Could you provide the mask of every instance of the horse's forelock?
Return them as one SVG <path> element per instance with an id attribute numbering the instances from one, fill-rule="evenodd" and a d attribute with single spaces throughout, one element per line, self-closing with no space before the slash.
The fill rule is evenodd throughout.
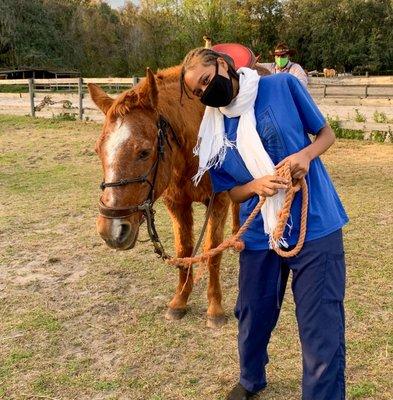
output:
<path id="1" fill-rule="evenodd" d="M 140 103 L 138 94 L 132 89 L 131 89 L 124 92 L 118 96 L 112 105 L 108 112 L 107 117 L 109 120 L 114 121 L 120 118 L 124 118 L 131 110 L 131 109 L 136 107 Z"/>

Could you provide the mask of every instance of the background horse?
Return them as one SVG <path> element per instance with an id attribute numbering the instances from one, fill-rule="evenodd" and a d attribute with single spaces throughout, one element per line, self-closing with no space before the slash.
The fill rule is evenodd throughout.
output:
<path id="1" fill-rule="evenodd" d="M 161 196 L 172 218 L 175 243 L 176 257 L 190 256 L 193 249 L 193 229 L 192 202 L 199 202 L 208 205 L 212 190 L 208 174 L 206 174 L 196 188 L 191 180 L 198 167 L 198 159 L 194 157 L 192 151 L 196 143 L 198 131 L 205 107 L 197 100 L 190 99 L 185 95 L 180 103 L 179 75 L 181 67 L 173 67 L 159 72 L 156 77 L 148 68 L 146 78 L 135 87 L 123 93 L 117 99 L 113 99 L 97 86 L 89 83 L 89 91 L 92 99 L 105 115 L 103 130 L 96 144 L 96 151 L 101 159 L 104 177 L 103 192 L 101 199 L 101 207 L 104 212 L 97 217 L 97 231 L 110 247 L 123 250 L 130 249 L 134 247 L 143 218 L 142 212 L 138 207 L 149 197 L 154 201 Z M 209 276 L 207 295 L 208 299 L 207 324 L 211 327 L 218 327 L 225 323 L 226 319 L 221 303 L 222 297 L 219 277 L 220 255 L 209 260 L 208 266 Z M 214 247 L 221 243 L 230 200 L 226 192 L 215 195 L 208 223 L 205 242 L 205 250 Z M 173 320 L 182 318 L 186 311 L 187 302 L 193 286 L 192 270 L 188 275 L 187 270 L 179 268 L 179 279 L 175 295 L 168 305 L 166 317 Z M 166 129 L 164 140 L 159 133 L 163 119 L 169 122 L 170 128 Z M 233 208 L 234 222 L 233 231 L 238 230 L 238 206 Z"/>
<path id="2" fill-rule="evenodd" d="M 324 77 L 327 78 L 332 78 L 336 76 L 336 71 L 337 70 L 333 69 L 324 68 L 323 71 Z"/>

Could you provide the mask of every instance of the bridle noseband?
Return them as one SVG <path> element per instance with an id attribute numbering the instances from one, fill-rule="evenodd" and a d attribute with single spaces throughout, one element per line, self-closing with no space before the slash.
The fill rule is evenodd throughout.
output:
<path id="1" fill-rule="evenodd" d="M 142 212 L 146 220 L 148 232 L 150 238 L 154 246 L 155 252 L 164 259 L 169 257 L 166 253 L 160 240 L 155 227 L 153 204 L 155 200 L 155 187 L 160 160 L 164 160 L 164 150 L 166 142 L 172 152 L 172 147 L 168 137 L 168 128 L 170 129 L 172 138 L 180 148 L 181 146 L 179 139 L 169 122 L 164 117 L 159 116 L 157 123 L 157 158 L 147 173 L 135 178 L 128 178 L 113 182 L 107 182 L 103 181 L 100 185 L 101 190 L 110 187 L 119 187 L 136 183 L 149 183 L 150 189 L 147 198 L 142 204 L 125 207 L 109 207 L 104 204 L 101 197 L 99 201 L 99 212 L 102 217 L 109 219 L 120 219 L 129 217 L 137 212 Z M 149 174 L 153 174 L 152 182 L 149 179 Z"/>

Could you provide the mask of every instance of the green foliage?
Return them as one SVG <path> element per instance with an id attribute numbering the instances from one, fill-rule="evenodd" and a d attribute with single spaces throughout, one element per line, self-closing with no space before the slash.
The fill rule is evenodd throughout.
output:
<path id="1" fill-rule="evenodd" d="M 58 121 L 76 121 L 76 114 L 74 113 L 59 113 L 61 114 L 53 115 L 52 118 L 53 120 Z"/>
<path id="2" fill-rule="evenodd" d="M 387 133 L 382 131 L 373 131 L 370 136 L 372 140 L 379 142 L 385 142 L 387 135 Z"/>
<path id="3" fill-rule="evenodd" d="M 338 116 L 334 117 L 327 115 L 326 118 L 328 123 L 334 132 L 337 138 L 341 133 L 342 129 L 340 126 L 340 122 Z"/>
<path id="4" fill-rule="evenodd" d="M 269 53 L 277 42 L 284 40 L 299 52 L 293 58 L 309 70 L 333 67 L 338 71 L 379 72 L 393 70 L 393 29 L 393 3 L 389 0 L 285 0 L 200 0 L 142 0 L 137 3 L 128 0 L 122 8 L 114 10 L 104 1 L 80 0 L 1 0 L 0 5 L 0 67 L 14 68 L 23 66 L 68 69 L 76 69 L 86 76 L 128 76 L 145 74 L 146 65 L 156 69 L 178 64 L 190 49 L 203 45 L 203 35 L 211 36 L 214 43 L 225 42 L 240 42 L 252 48 L 256 54 L 260 54 L 263 62 L 269 61 Z"/>
<path id="5" fill-rule="evenodd" d="M 374 73 L 379 71 L 392 69 L 393 61 L 393 49 L 390 44 L 393 38 L 393 34 L 389 26 L 393 25 L 393 3 L 388 0 L 372 0 L 368 1 L 358 0 L 321 0 L 316 2 L 311 0 L 290 0 L 285 3 L 284 15 L 281 28 L 281 36 L 299 51 L 299 61 L 308 69 L 334 68 L 340 72 L 349 71 L 361 67 L 363 72 L 368 71 Z"/>
<path id="6" fill-rule="evenodd" d="M 360 130 L 355 130 L 345 129 L 341 128 L 339 119 L 336 115 L 336 117 L 332 117 L 328 115 L 326 119 L 330 126 L 333 130 L 337 138 L 353 139 L 362 140 L 364 137 L 364 132 Z"/>
<path id="7" fill-rule="evenodd" d="M 388 123 L 388 119 L 385 113 L 383 112 L 379 112 L 376 110 L 373 115 L 373 118 L 375 122 L 380 123 Z"/>
<path id="8" fill-rule="evenodd" d="M 28 86 L 26 85 L 1 85 L 0 83 L 0 93 L 28 93 L 29 91 Z"/>
<path id="9" fill-rule="evenodd" d="M 341 130 L 340 135 L 336 136 L 339 138 L 348 139 L 360 140 L 364 139 L 364 132 L 361 130 L 342 129 Z"/>
<path id="10" fill-rule="evenodd" d="M 358 122 L 365 122 L 366 120 L 366 118 L 364 114 L 360 113 L 358 109 L 355 109 L 355 121 Z"/>

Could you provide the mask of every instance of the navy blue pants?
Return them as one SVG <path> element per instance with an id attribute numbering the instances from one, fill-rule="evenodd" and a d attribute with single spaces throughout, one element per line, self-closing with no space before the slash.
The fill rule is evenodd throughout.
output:
<path id="1" fill-rule="evenodd" d="M 239 293 L 234 315 L 238 320 L 238 346 L 240 362 L 240 383 L 250 392 L 257 392 L 266 386 L 265 366 L 268 362 L 267 348 L 271 334 L 277 322 L 290 269 L 292 273 L 292 288 L 296 309 L 296 314 L 302 350 L 303 361 L 302 400 L 341 400 L 345 398 L 345 380 L 344 376 L 345 362 L 344 314 L 343 303 L 345 287 L 345 267 L 342 234 L 341 229 L 325 237 L 306 242 L 298 256 L 284 259 L 271 250 L 253 251 L 243 250 L 240 255 Z"/>

